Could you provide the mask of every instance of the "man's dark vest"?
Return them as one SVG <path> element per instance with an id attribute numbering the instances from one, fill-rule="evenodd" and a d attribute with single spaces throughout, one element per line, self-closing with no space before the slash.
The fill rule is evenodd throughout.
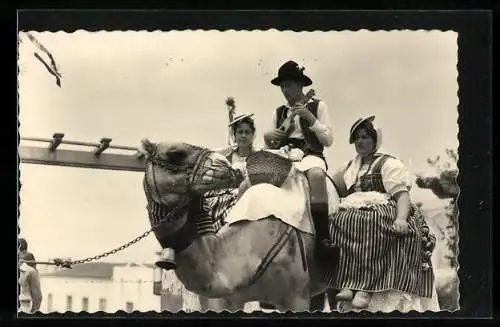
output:
<path id="1" fill-rule="evenodd" d="M 375 158 L 370 165 L 365 173 L 361 176 L 359 176 L 361 191 L 364 192 L 374 191 L 382 193 L 387 193 L 383 184 L 381 170 L 386 161 L 390 158 L 394 158 L 395 157 L 385 154 L 375 154 Z M 355 182 L 348 191 L 348 194 L 351 194 L 355 192 Z M 352 163 L 352 161 L 350 161 L 345 169 L 347 170 Z M 381 157 L 378 161 L 376 160 Z M 373 164 L 377 161 L 375 165 Z"/>
<path id="2" fill-rule="evenodd" d="M 324 147 L 321 143 L 317 137 L 314 132 L 309 129 L 310 125 L 308 121 L 300 117 L 299 122 L 304 138 L 304 144 L 296 147 L 300 148 L 306 155 L 317 155 L 323 158 L 323 153 Z M 288 108 L 284 105 L 276 108 L 276 123 L 277 121 L 276 128 L 277 128 L 281 125 L 288 115 Z M 319 100 L 315 99 L 307 103 L 306 108 L 312 113 L 315 118 L 317 118 Z"/>

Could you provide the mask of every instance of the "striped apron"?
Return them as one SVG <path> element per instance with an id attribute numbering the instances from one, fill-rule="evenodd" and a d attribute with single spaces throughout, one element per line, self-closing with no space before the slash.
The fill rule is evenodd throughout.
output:
<path id="1" fill-rule="evenodd" d="M 395 200 L 391 199 L 388 204 L 381 204 L 359 209 L 349 208 L 340 208 L 330 221 L 330 232 L 335 243 L 340 247 L 341 255 L 339 266 L 335 276 L 331 273 L 326 279 L 327 284 L 335 289 L 347 288 L 372 292 L 391 290 L 396 290 L 425 297 L 431 297 L 434 278 L 432 269 L 425 270 L 422 266 L 422 262 L 426 262 L 432 267 L 430 260 L 425 259 L 423 245 L 425 241 L 422 237 L 424 228 L 428 228 L 421 212 L 416 206 L 412 205 L 408 219 L 409 229 L 409 234 L 401 237 L 393 233 L 392 225 L 397 215 L 397 205 Z M 383 164 L 387 158 L 381 158 L 373 168 L 369 167 L 365 175 L 360 178 L 361 191 L 376 191 L 386 193 L 382 181 L 380 171 Z M 350 193 L 355 191 L 352 187 Z"/>

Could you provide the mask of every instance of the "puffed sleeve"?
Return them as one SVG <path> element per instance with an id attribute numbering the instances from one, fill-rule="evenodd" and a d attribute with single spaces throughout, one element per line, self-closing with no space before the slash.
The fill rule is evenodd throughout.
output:
<path id="1" fill-rule="evenodd" d="M 327 105 L 324 101 L 319 101 L 318 106 L 317 118 L 312 126 L 308 127 L 315 133 L 322 144 L 326 147 L 330 147 L 333 143 L 333 135 L 332 131 L 330 118 Z"/>
<path id="2" fill-rule="evenodd" d="M 396 194 L 401 191 L 410 191 L 411 187 L 410 173 L 406 166 L 399 160 L 394 158 L 389 158 L 384 164 L 381 169 L 382 181 L 385 189 L 392 197 Z"/>

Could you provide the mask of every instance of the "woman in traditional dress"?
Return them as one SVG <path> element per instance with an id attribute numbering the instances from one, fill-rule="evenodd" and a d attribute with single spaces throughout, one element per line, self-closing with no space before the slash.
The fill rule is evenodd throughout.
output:
<path id="1" fill-rule="evenodd" d="M 375 115 L 364 119 L 358 119 L 350 129 L 349 143 L 354 143 L 357 154 L 355 158 L 337 172 L 333 179 L 343 198 L 339 210 L 332 216 L 331 225 L 334 241 L 340 247 L 341 257 L 337 274 L 332 287 L 340 290 L 336 297 L 337 301 L 351 305 L 355 309 L 365 309 L 371 304 L 372 296 L 378 295 L 388 311 L 397 310 L 403 311 L 414 310 L 439 310 L 435 297 L 434 276 L 431 265 L 431 255 L 435 245 L 435 237 L 431 235 L 420 210 L 411 203 L 409 192 L 411 187 L 410 175 L 403 163 L 395 157 L 378 152 L 382 141 L 381 131 L 373 125 Z M 421 305 L 415 304 L 416 300 L 422 300 Z M 393 305 L 389 299 L 388 295 L 393 298 Z"/>
<path id="2" fill-rule="evenodd" d="M 253 144 L 255 137 L 256 128 L 255 127 L 255 123 L 252 117 L 255 114 L 242 114 L 234 118 L 229 125 L 233 137 L 236 144 L 227 148 L 215 150 L 219 153 L 225 156 L 234 168 L 240 170 L 245 176 L 246 168 L 246 158 L 255 151 Z"/>

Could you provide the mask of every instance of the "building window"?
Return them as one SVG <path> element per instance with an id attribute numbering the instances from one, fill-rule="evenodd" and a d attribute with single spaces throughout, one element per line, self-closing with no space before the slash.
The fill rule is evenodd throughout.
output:
<path id="1" fill-rule="evenodd" d="M 82 311 L 88 312 L 89 301 L 88 297 L 83 297 L 82 300 Z"/>
<path id="2" fill-rule="evenodd" d="M 104 298 L 100 298 L 99 301 L 99 311 L 101 311 L 106 312 L 107 300 Z"/>
<path id="3" fill-rule="evenodd" d="M 47 312 L 52 312 L 53 310 L 53 297 L 52 293 L 49 293 L 47 297 Z"/>
<path id="4" fill-rule="evenodd" d="M 71 295 L 68 295 L 66 298 L 66 311 L 72 311 L 72 301 L 73 299 Z"/>
<path id="5" fill-rule="evenodd" d="M 153 269 L 153 294 L 156 295 L 161 295 L 162 289 L 162 277 L 163 269 L 157 267 Z"/>
<path id="6" fill-rule="evenodd" d="M 126 302 L 126 306 L 125 311 L 129 313 L 133 312 L 134 308 L 134 306 L 132 302 Z"/>

